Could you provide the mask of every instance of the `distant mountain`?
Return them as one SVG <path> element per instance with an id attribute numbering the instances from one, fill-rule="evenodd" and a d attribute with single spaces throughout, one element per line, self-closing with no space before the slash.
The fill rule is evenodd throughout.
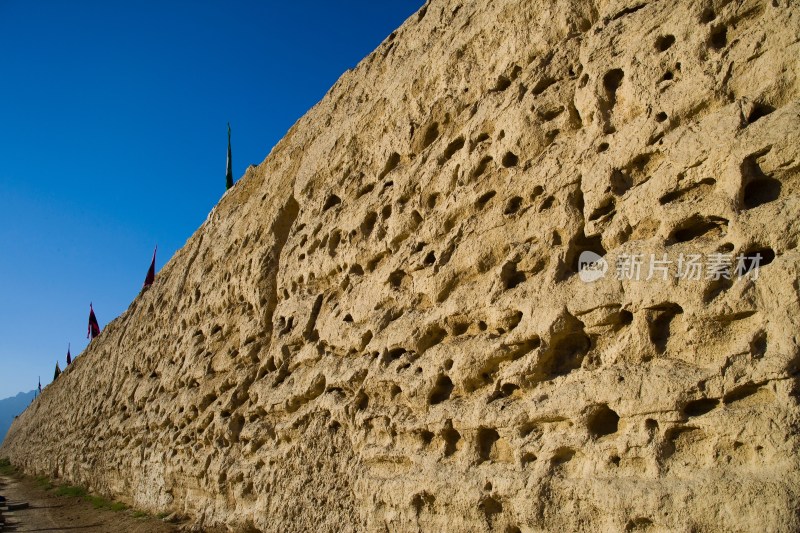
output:
<path id="1" fill-rule="evenodd" d="M 4 438 L 13 421 L 15 416 L 19 415 L 31 402 L 34 397 L 35 391 L 18 393 L 16 396 L 0 400 L 0 444 Z"/>

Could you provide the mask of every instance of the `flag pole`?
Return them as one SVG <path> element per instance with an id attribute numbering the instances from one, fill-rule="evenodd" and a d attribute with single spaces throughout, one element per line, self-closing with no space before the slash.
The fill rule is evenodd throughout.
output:
<path id="1" fill-rule="evenodd" d="M 227 151 L 226 174 L 226 190 L 229 190 L 233 185 L 232 164 L 231 141 L 231 132 L 230 123 L 228 122 L 227 126 L 228 144 Z"/>

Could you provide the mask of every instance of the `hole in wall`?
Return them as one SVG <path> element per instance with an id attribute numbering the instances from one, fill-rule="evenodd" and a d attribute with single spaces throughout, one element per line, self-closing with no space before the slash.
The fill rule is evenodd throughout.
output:
<path id="1" fill-rule="evenodd" d="M 465 138 L 461 136 L 449 143 L 439 160 L 439 164 L 443 164 L 453 157 L 454 155 L 464 147 L 465 143 Z"/>
<path id="2" fill-rule="evenodd" d="M 715 409 L 719 403 L 719 399 L 704 398 L 702 399 L 694 400 L 689 402 L 684 406 L 683 413 L 689 417 L 694 417 L 703 415 Z"/>
<path id="3" fill-rule="evenodd" d="M 589 217 L 588 221 L 594 221 L 602 218 L 610 213 L 614 212 L 615 208 L 615 199 L 612 197 L 608 197 L 602 201 L 598 207 L 593 210 Z"/>
<path id="4" fill-rule="evenodd" d="M 501 161 L 502 165 L 506 168 L 516 167 L 519 161 L 518 156 L 511 152 L 507 152 L 503 157 Z"/>
<path id="5" fill-rule="evenodd" d="M 676 40 L 673 35 L 664 35 L 657 38 L 655 43 L 655 47 L 658 51 L 663 52 L 667 50 L 674 44 Z"/>
<path id="6" fill-rule="evenodd" d="M 323 206 L 323 211 L 327 211 L 337 205 L 341 204 L 341 200 L 336 194 L 330 194 L 326 200 Z"/>
<path id="7" fill-rule="evenodd" d="M 502 267 L 500 275 L 501 282 L 504 288 L 508 290 L 515 288 L 526 280 L 526 276 L 525 273 L 517 270 L 517 262 L 509 261 Z"/>
<path id="8" fill-rule="evenodd" d="M 438 377 L 435 385 L 429 395 L 428 400 L 430 405 L 434 405 L 439 404 L 450 398 L 453 390 L 454 386 L 450 378 L 446 374 Z"/>
<path id="9" fill-rule="evenodd" d="M 649 310 L 648 323 L 648 330 L 649 338 L 659 353 L 663 353 L 666 349 L 667 343 L 671 333 L 671 324 L 675 316 L 683 313 L 683 309 L 680 305 L 673 303 L 666 303 Z"/>
<path id="10" fill-rule="evenodd" d="M 532 89 L 531 93 L 535 96 L 540 95 L 551 86 L 556 83 L 555 79 L 548 77 L 544 77 L 538 81 L 536 85 Z"/>
<path id="11" fill-rule="evenodd" d="M 767 333 L 763 330 L 758 332 L 750 342 L 750 353 L 753 358 L 760 358 L 764 356 L 767 350 Z"/>
<path id="12" fill-rule="evenodd" d="M 479 209 L 483 209 L 488 202 L 496 195 L 496 191 L 492 190 L 485 193 L 479 197 L 476 201 L 476 205 Z"/>
<path id="13" fill-rule="evenodd" d="M 492 451 L 496 442 L 500 439 L 498 432 L 492 428 L 482 427 L 478 429 L 477 438 L 477 442 L 479 462 L 488 461 L 491 457 Z"/>
<path id="14" fill-rule="evenodd" d="M 670 234 L 668 243 L 672 244 L 688 242 L 711 234 L 724 232 L 727 227 L 728 220 L 720 217 L 704 217 L 695 215 L 680 223 Z"/>
<path id="15" fill-rule="evenodd" d="M 421 149 L 423 150 L 425 149 L 435 142 L 439 135 L 439 126 L 438 122 L 433 122 L 427 129 L 424 136 Z"/>
<path id="16" fill-rule="evenodd" d="M 512 82 L 508 77 L 502 75 L 498 77 L 492 92 L 502 92 L 509 88 Z"/>
<path id="17" fill-rule="evenodd" d="M 743 194 L 743 201 L 745 209 L 752 209 L 774 201 L 780 197 L 782 186 L 781 182 L 773 177 L 762 175 L 753 179 L 744 187 Z"/>
<path id="18" fill-rule="evenodd" d="M 701 23 L 706 24 L 716 19 L 716 14 L 712 7 L 707 7 L 702 10 L 699 19 Z"/>
<path id="19" fill-rule="evenodd" d="M 744 252 L 741 257 L 741 264 L 736 266 L 738 269 L 737 274 L 742 275 L 749 273 L 757 268 L 761 268 L 773 262 L 776 256 L 776 255 L 773 249 L 768 247 L 759 247 Z"/>
<path id="20" fill-rule="evenodd" d="M 603 82 L 603 86 L 606 93 L 606 97 L 610 107 L 614 107 L 616 103 L 617 99 L 616 95 L 617 91 L 621 85 L 624 77 L 624 72 L 620 69 L 612 69 L 604 75 Z"/>
<path id="21" fill-rule="evenodd" d="M 459 432 L 453 428 L 452 423 L 449 419 L 440 434 L 445 444 L 444 449 L 444 454 L 446 458 L 452 455 L 458 450 L 459 442 L 461 440 L 461 436 Z"/>
<path id="22" fill-rule="evenodd" d="M 514 196 L 508 200 L 504 209 L 504 215 L 512 215 L 518 212 L 521 206 L 522 202 L 522 198 L 518 196 Z"/>
<path id="23" fill-rule="evenodd" d="M 751 124 L 775 111 L 775 108 L 767 104 L 761 103 L 755 103 L 752 107 L 746 118 L 747 123 Z"/>
<path id="24" fill-rule="evenodd" d="M 485 173 L 489 165 L 494 159 L 490 156 L 484 156 L 473 171 L 472 174 L 472 179 L 476 179 Z"/>
<path id="25" fill-rule="evenodd" d="M 709 38 L 709 46 L 713 49 L 718 51 L 724 48 L 727 44 L 727 26 L 722 25 L 712 29 Z"/>
<path id="26" fill-rule="evenodd" d="M 618 425 L 620 418 L 618 414 L 606 405 L 600 406 L 591 413 L 587 422 L 588 429 L 591 435 L 596 438 L 616 433 L 618 430 Z"/>

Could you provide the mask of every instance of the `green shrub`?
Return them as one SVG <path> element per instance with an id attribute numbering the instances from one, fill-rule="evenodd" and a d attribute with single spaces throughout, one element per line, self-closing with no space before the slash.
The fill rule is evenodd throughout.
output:
<path id="1" fill-rule="evenodd" d="M 85 499 L 90 502 L 95 509 L 104 509 L 114 511 L 123 511 L 127 509 L 126 505 L 122 503 L 109 500 L 100 496 L 89 496 Z"/>
<path id="2" fill-rule="evenodd" d="M 35 483 L 40 489 L 48 491 L 54 488 L 54 487 L 48 477 L 40 476 L 34 479 Z"/>
<path id="3" fill-rule="evenodd" d="M 66 496 L 71 497 L 86 498 L 89 492 L 83 487 L 78 486 L 62 485 L 57 488 L 56 494 L 60 496 Z"/>
<path id="4" fill-rule="evenodd" d="M 55 493 L 59 496 L 80 498 L 90 503 L 96 509 L 103 509 L 117 512 L 126 510 L 129 508 L 123 503 L 107 499 L 101 496 L 91 495 L 87 489 L 81 486 L 63 485 L 56 487 L 53 486 L 48 478 L 44 477 L 38 477 L 34 480 L 38 486 L 46 490 L 56 489 Z M 146 517 L 148 513 L 142 513 L 136 512 L 137 517 Z"/>
<path id="5" fill-rule="evenodd" d="M 10 462 L 9 458 L 0 458 L 0 475 L 10 476 L 15 474 L 16 470 Z"/>

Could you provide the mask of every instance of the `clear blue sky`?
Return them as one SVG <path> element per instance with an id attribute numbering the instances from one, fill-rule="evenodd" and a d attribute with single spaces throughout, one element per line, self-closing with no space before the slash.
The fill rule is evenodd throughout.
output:
<path id="1" fill-rule="evenodd" d="M 224 192 L 227 121 L 232 124 L 233 174 L 238 180 L 248 165 L 260 163 L 293 123 L 321 98 L 345 70 L 353 67 L 423 4 L 423 0 L 298 1 L 294 2 L 238 1 L 131 2 L 39 0 L 0 0 L 0 297 L 0 399 L 34 387 L 40 375 L 43 386 L 51 381 L 56 360 L 63 366 L 69 341 L 74 356 L 83 351 L 90 300 L 102 327 L 124 311 L 140 289 L 155 245 L 159 245 L 158 269 L 186 242 Z"/>

